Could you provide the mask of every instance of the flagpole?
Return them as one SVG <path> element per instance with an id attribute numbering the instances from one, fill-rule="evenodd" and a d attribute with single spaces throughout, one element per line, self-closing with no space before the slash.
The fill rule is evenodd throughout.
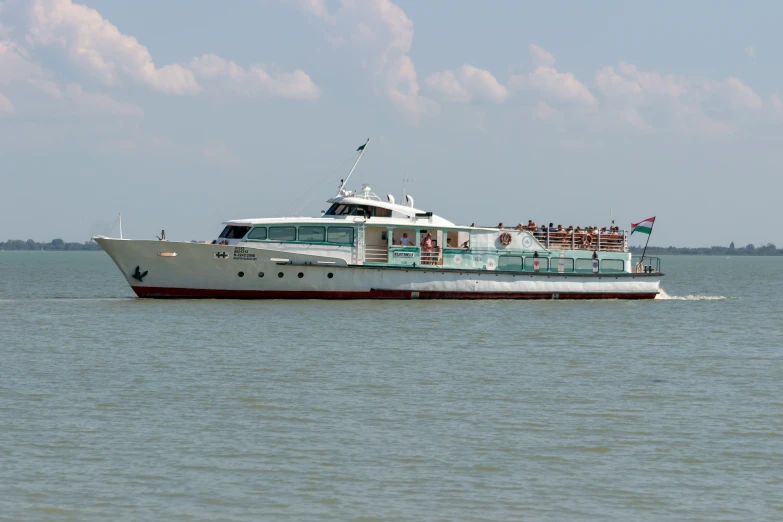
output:
<path id="1" fill-rule="evenodd" d="M 648 234 L 648 238 L 645 245 L 639 264 L 643 266 L 643 262 L 646 252 L 647 245 L 648 245 L 651 234 L 654 227 L 655 220 L 653 220 L 653 222 L 650 228 L 650 233 Z"/>
<path id="2" fill-rule="evenodd" d="M 347 177 L 341 183 L 340 187 L 338 191 L 338 196 L 339 196 L 359 162 L 362 157 L 369 142 L 371 138 L 368 138 L 364 145 L 360 149 L 360 153 L 357 158 Z"/>

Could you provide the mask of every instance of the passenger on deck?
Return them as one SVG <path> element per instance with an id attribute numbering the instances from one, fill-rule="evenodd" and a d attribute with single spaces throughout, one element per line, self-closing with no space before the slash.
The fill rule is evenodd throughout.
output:
<path id="1" fill-rule="evenodd" d="M 469 249 L 469 243 L 470 242 L 466 241 L 462 244 L 462 248 Z"/>
<path id="2" fill-rule="evenodd" d="M 525 226 L 520 222 L 515 228 L 515 230 L 520 230 L 518 231 L 524 230 Z"/>
<path id="3" fill-rule="evenodd" d="M 581 234 L 582 232 L 582 230 L 580 226 L 577 226 L 575 230 L 576 235 L 577 234 Z"/>
<path id="4" fill-rule="evenodd" d="M 452 238 L 447 238 L 446 245 L 447 248 L 452 248 L 451 239 Z"/>
<path id="5" fill-rule="evenodd" d="M 432 260 L 432 253 L 433 249 L 432 238 L 431 233 L 427 233 L 425 237 L 421 242 L 422 254 L 422 263 L 431 264 Z"/>
<path id="6" fill-rule="evenodd" d="M 528 230 L 532 232 L 537 230 L 537 225 L 533 220 L 529 220 L 527 228 L 528 228 Z"/>
<path id="7" fill-rule="evenodd" d="M 406 246 L 410 244 L 409 238 L 407 233 L 403 233 L 403 234 L 400 240 L 400 245 L 402 246 Z"/>
<path id="8" fill-rule="evenodd" d="M 549 232 L 555 232 L 558 230 L 554 227 L 553 223 L 550 222 L 549 227 Z"/>
<path id="9" fill-rule="evenodd" d="M 470 227 L 472 228 L 475 227 L 475 222 L 471 223 Z"/>
<path id="10" fill-rule="evenodd" d="M 500 222 L 497 227 L 498 229 L 502 229 L 504 228 L 503 223 L 504 222 Z"/>

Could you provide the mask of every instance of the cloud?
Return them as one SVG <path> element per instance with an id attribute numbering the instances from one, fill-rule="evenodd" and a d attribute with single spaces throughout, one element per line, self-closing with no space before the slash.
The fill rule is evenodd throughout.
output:
<path id="1" fill-rule="evenodd" d="M 608 66 L 598 71 L 595 76 L 594 80 L 595 84 L 604 95 L 612 97 L 640 97 L 644 91 L 638 82 L 632 79 L 626 79 L 615 71 L 614 67 Z"/>
<path id="2" fill-rule="evenodd" d="M 531 56 L 535 64 L 539 66 L 545 66 L 549 67 L 553 66 L 556 60 L 553 55 L 542 48 L 534 44 L 530 44 L 528 47 Z"/>
<path id="3" fill-rule="evenodd" d="M 545 66 L 538 66 L 535 71 L 527 76 L 526 86 L 530 89 L 535 90 L 552 99 L 564 101 L 586 106 L 594 106 L 596 102 L 595 98 L 586 86 L 574 77 L 573 73 L 561 73 L 551 67 Z"/>
<path id="4" fill-rule="evenodd" d="M 108 85 L 118 84 L 120 77 L 126 76 L 159 92 L 174 95 L 196 94 L 201 90 L 192 72 L 178 64 L 156 67 L 148 50 L 133 37 L 121 33 L 117 27 L 104 18 L 94 9 L 66 0 L 32 0 L 27 40 L 31 45 L 58 45 L 65 49 L 70 60 Z"/>
<path id="5" fill-rule="evenodd" d="M 465 87 L 461 85 L 454 72 L 450 71 L 432 73 L 426 80 L 427 87 L 438 92 L 449 101 L 461 103 L 466 103 L 470 101 L 470 94 Z"/>
<path id="6" fill-rule="evenodd" d="M 297 0 L 297 3 L 301 11 L 321 19 L 331 24 L 335 24 L 335 17 L 331 16 L 329 13 L 325 0 Z"/>
<path id="7" fill-rule="evenodd" d="M 9 40 L 0 41 L 0 84 L 5 84 L 15 81 L 25 81 L 30 78 L 39 78 L 45 75 L 42 67 L 32 61 L 29 54 L 25 49 L 14 42 Z"/>
<path id="8" fill-rule="evenodd" d="M 375 80 L 377 92 L 394 103 L 399 110 L 413 115 L 427 112 L 439 111 L 438 103 L 421 95 L 417 72 L 409 55 L 413 40 L 413 23 L 403 10 L 390 0 L 340 0 L 340 8 L 332 14 L 328 11 L 325 1 L 320 0 L 297 0 L 299 9 L 332 25 L 333 33 L 328 40 L 342 48 L 350 47 L 357 58 L 355 62 L 361 64 L 372 73 Z"/>
<path id="9" fill-rule="evenodd" d="M 270 95 L 291 99 L 308 100 L 317 100 L 320 96 L 320 89 L 305 72 L 298 70 L 291 73 L 275 73 L 271 74 L 259 65 L 253 65 L 246 69 L 241 67 L 234 62 L 226 60 L 214 54 L 206 54 L 191 61 L 190 67 L 197 76 L 206 80 L 223 81 L 230 89 L 241 94 L 248 95 L 258 92 L 263 92 Z"/>
<path id="10" fill-rule="evenodd" d="M 643 92 L 656 96 L 662 96 L 674 98 L 678 98 L 684 95 L 688 89 L 689 83 L 685 78 L 672 75 L 662 75 L 656 71 L 648 72 L 641 71 L 634 65 L 621 61 L 618 67 L 619 72 L 635 82 L 639 85 Z"/>
<path id="11" fill-rule="evenodd" d="M 754 90 L 735 77 L 730 77 L 724 82 L 728 89 L 728 98 L 737 106 L 753 110 L 759 110 L 762 106 L 762 102 L 760 96 L 754 92 Z"/>
<path id="12" fill-rule="evenodd" d="M 58 85 L 49 79 L 50 75 L 44 68 L 32 60 L 28 51 L 13 41 L 0 41 L 0 84 L 20 83 L 31 86 L 37 91 L 43 92 L 54 99 L 62 96 Z"/>
<path id="13" fill-rule="evenodd" d="M 526 76 L 512 76 L 510 84 L 538 92 L 550 100 L 570 103 L 586 107 L 592 107 L 596 105 L 596 100 L 590 90 L 571 73 L 563 73 L 556 70 L 553 66 L 555 59 L 550 53 L 532 43 L 529 47 L 529 51 L 534 61 L 538 64 L 535 70 Z"/>
<path id="14" fill-rule="evenodd" d="M 71 83 L 63 89 L 55 81 L 51 80 L 51 74 L 40 65 L 32 60 L 29 52 L 23 47 L 11 41 L 1 41 L 0 46 L 0 84 L 12 85 L 20 99 L 20 104 L 25 106 L 18 112 L 29 112 L 30 108 L 38 108 L 48 112 L 63 110 L 70 112 L 88 113 L 138 117 L 143 116 L 143 110 L 138 106 L 118 101 L 106 94 L 87 92 L 83 90 L 79 84 Z M 6 103 L 6 112 L 10 106 L 16 113 L 16 110 L 5 97 Z M 52 105 L 50 100 L 57 100 L 59 104 Z M 42 99 L 39 95 L 41 94 L 46 96 Z M 33 86 L 32 92 L 28 86 Z"/>
<path id="15" fill-rule="evenodd" d="M 15 109 L 13 103 L 4 95 L 0 92 L 0 117 L 11 115 L 15 113 Z"/>
<path id="16" fill-rule="evenodd" d="M 737 121 L 735 115 L 749 111 L 758 111 L 763 105 L 761 98 L 753 89 L 736 77 L 730 77 L 720 80 L 662 74 L 656 71 L 643 71 L 634 65 L 621 61 L 617 67 L 607 66 L 596 72 L 594 82 L 608 111 L 621 113 L 621 120 L 640 130 L 647 130 L 653 127 L 642 119 L 640 109 L 644 109 L 658 120 L 658 125 L 666 125 L 666 118 L 681 132 L 696 133 L 719 136 L 733 133 L 732 125 Z"/>
<path id="17" fill-rule="evenodd" d="M 376 73 L 383 83 L 383 91 L 401 110 L 414 114 L 438 110 L 437 104 L 430 100 L 419 95 L 420 88 L 414 64 L 408 55 L 412 46 L 414 32 L 413 23 L 401 8 L 389 0 L 341 0 L 341 7 L 337 17 L 345 16 L 348 24 L 353 26 L 351 33 L 351 40 L 354 44 L 378 54 Z"/>
<path id="18" fill-rule="evenodd" d="M 635 107 L 626 107 L 622 112 L 622 119 L 635 128 L 639 130 L 650 130 L 651 126 L 644 121 L 641 117 L 638 111 Z"/>
<path id="19" fill-rule="evenodd" d="M 751 45 L 746 45 L 745 47 L 745 51 L 748 56 L 752 58 L 756 57 L 756 52 L 754 47 Z"/>
<path id="20" fill-rule="evenodd" d="M 496 103 L 501 103 L 507 99 L 509 91 L 505 86 L 501 85 L 493 75 L 487 71 L 466 64 L 455 71 L 447 71 L 434 73 L 427 78 L 426 83 L 429 88 L 438 92 L 448 100 L 460 103 L 468 103 L 474 95 Z"/>
<path id="21" fill-rule="evenodd" d="M 550 106 L 550 105 L 543 101 L 539 101 L 536 105 L 535 114 L 539 119 L 544 120 L 550 119 L 554 116 L 558 114 L 558 111 Z"/>

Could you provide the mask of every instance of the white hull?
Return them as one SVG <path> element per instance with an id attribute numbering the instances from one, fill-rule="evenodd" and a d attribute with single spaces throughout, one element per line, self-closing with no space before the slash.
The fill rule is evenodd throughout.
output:
<path id="1" fill-rule="evenodd" d="M 660 292 L 660 274 L 572 274 L 442 269 L 434 267 L 382 267 L 349 265 L 334 257 L 318 256 L 253 248 L 234 251 L 236 247 L 194 243 L 96 238 L 101 247 L 111 256 L 137 295 L 141 297 L 244 298 L 387 298 L 408 299 L 412 298 L 521 299 L 652 299 Z"/>

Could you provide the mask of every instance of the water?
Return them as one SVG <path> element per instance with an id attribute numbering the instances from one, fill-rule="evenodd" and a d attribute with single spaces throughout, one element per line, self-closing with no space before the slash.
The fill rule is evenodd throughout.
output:
<path id="1" fill-rule="evenodd" d="M 0 520 L 314 520 L 783 520 L 783 358 L 783 258 L 664 258 L 666 299 L 644 302 L 492 302 L 138 301 L 108 257 L 101 253 L 0 253 Z"/>

